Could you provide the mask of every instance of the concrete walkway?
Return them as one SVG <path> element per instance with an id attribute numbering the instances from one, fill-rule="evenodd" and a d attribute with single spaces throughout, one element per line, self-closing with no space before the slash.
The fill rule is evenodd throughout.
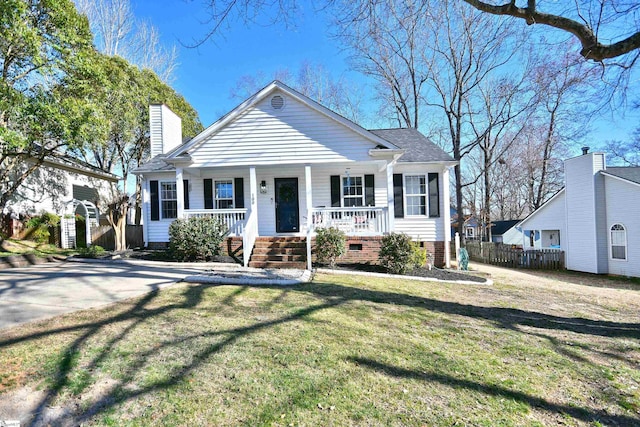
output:
<path id="1" fill-rule="evenodd" d="M 101 306 L 124 299 L 137 296 L 172 285 L 187 276 L 198 274 L 212 267 L 205 265 L 196 266 L 154 263 L 136 263 L 62 262 L 64 263 L 46 264 L 23 268 L 16 268 L 0 271 L 0 329 L 77 310 Z"/>

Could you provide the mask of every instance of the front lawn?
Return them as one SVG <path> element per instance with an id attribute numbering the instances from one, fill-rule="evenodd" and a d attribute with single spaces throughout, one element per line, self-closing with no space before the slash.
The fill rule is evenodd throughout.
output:
<path id="1" fill-rule="evenodd" d="M 0 238 L 0 257 L 6 257 L 16 255 L 32 254 L 38 257 L 46 258 L 53 255 L 68 256 L 78 252 L 74 249 L 62 249 L 50 244 L 43 244 L 28 240 L 4 239 Z"/>
<path id="2" fill-rule="evenodd" d="M 228 425 L 321 426 L 364 425 L 640 425 L 640 291 L 595 288 L 571 284 L 561 287 L 538 283 L 522 286 L 499 280 L 494 286 L 430 283 L 360 277 L 317 275 L 312 283 L 291 287 L 220 286 L 183 284 L 100 310 L 89 310 L 22 327 L 0 332 L 0 420 L 11 405 L 38 411 L 41 423 L 100 425 Z"/>

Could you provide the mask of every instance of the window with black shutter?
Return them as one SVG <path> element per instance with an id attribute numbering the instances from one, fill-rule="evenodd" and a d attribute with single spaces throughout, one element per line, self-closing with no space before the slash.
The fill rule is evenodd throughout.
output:
<path id="1" fill-rule="evenodd" d="M 393 183 L 394 205 L 394 218 L 404 218 L 403 193 L 403 178 L 402 174 L 393 174 Z"/>

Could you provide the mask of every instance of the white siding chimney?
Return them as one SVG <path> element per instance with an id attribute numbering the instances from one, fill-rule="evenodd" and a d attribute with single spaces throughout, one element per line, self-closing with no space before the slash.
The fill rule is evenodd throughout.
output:
<path id="1" fill-rule="evenodd" d="M 588 153 L 565 161 L 565 178 L 567 239 L 568 243 L 566 265 L 567 269 L 583 271 L 599 274 L 607 273 L 608 259 L 604 183 L 604 177 L 597 172 L 605 169 L 605 153 Z"/>
<path id="2" fill-rule="evenodd" d="M 151 159 L 159 154 L 165 154 L 182 144 L 182 127 L 180 118 L 164 104 L 149 105 L 150 129 L 150 147 Z"/>

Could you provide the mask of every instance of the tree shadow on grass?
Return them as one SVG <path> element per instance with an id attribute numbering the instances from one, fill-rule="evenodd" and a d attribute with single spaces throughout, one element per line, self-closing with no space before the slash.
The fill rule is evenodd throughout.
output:
<path id="1" fill-rule="evenodd" d="M 395 305 L 489 321 L 499 327 L 523 333 L 522 326 L 565 331 L 597 336 L 633 338 L 640 339 L 640 325 L 636 323 L 624 323 L 577 318 L 569 318 L 510 308 L 476 306 L 393 292 L 366 289 L 321 282 L 283 288 L 279 286 L 260 286 L 267 289 L 276 289 L 282 292 L 266 305 L 272 304 L 288 293 L 308 294 L 316 299 L 316 304 L 303 306 L 288 314 L 271 320 L 256 322 L 246 326 L 214 331 L 198 331 L 159 343 L 152 349 L 135 353 L 118 383 L 73 419 L 73 423 L 81 423 L 117 404 L 132 400 L 152 392 L 173 387 L 199 368 L 207 359 L 243 337 L 296 320 L 308 320 L 312 314 L 347 303 L 360 302 Z M 0 349 L 13 344 L 56 334 L 81 333 L 61 353 L 57 374 L 47 394 L 40 403 L 37 412 L 29 425 L 58 424 L 69 420 L 43 418 L 44 410 L 69 386 L 74 367 L 74 358 L 88 343 L 90 338 L 105 332 L 105 327 L 120 322 L 131 322 L 107 342 L 102 351 L 89 361 L 87 369 L 92 370 L 100 365 L 128 335 L 142 323 L 167 314 L 175 310 L 194 309 L 203 301 L 205 289 L 219 285 L 187 285 L 182 292 L 179 301 L 157 306 L 158 288 L 138 300 L 128 309 L 103 319 L 11 337 L 0 341 Z M 505 396 L 551 411 L 568 414 L 582 420 L 606 419 L 628 425 L 631 419 L 626 417 L 606 418 L 607 414 L 559 405 L 520 392 L 465 380 L 461 380 L 437 373 L 428 374 L 404 370 L 365 359 L 352 359 L 357 363 L 398 376 L 414 376 L 424 380 L 441 382 L 480 391 L 489 395 Z M 142 386 L 131 387 L 139 371 L 162 349 L 188 345 L 203 338 L 216 340 L 198 349 L 188 363 L 178 364 L 164 378 Z M 241 285 L 219 301 L 224 305 L 234 305 L 234 299 L 253 286 Z"/>
<path id="2" fill-rule="evenodd" d="M 640 424 L 640 420 L 624 415 L 613 415 L 601 410 L 594 410 L 580 407 L 557 404 L 541 398 L 518 391 L 495 385 L 485 384 L 470 380 L 456 378 L 452 376 L 433 372 L 425 372 L 408 369 L 391 365 L 367 358 L 355 357 L 348 357 L 347 360 L 359 366 L 397 378 L 415 379 L 426 382 L 436 382 L 454 388 L 460 388 L 482 393 L 488 396 L 499 397 L 509 399 L 526 404 L 531 407 L 536 407 L 555 414 L 566 414 L 576 419 L 591 423 L 599 422 L 608 425 L 617 425 L 632 426 Z"/>
<path id="3" fill-rule="evenodd" d="M 507 329 L 522 332 L 518 327 L 527 326 L 543 329 L 564 331 L 597 336 L 614 337 L 622 337 L 640 339 L 640 323 L 627 323 L 588 319 L 577 317 L 564 317 L 519 309 L 500 307 L 488 307 L 440 300 L 386 291 L 372 290 L 338 285 L 331 283 L 314 283 L 315 286 L 299 289 L 303 292 L 310 292 L 317 296 L 328 297 L 339 297 L 352 301 L 365 301 L 383 304 L 393 304 L 408 307 L 424 308 L 431 311 L 490 321 L 497 326 Z"/>

